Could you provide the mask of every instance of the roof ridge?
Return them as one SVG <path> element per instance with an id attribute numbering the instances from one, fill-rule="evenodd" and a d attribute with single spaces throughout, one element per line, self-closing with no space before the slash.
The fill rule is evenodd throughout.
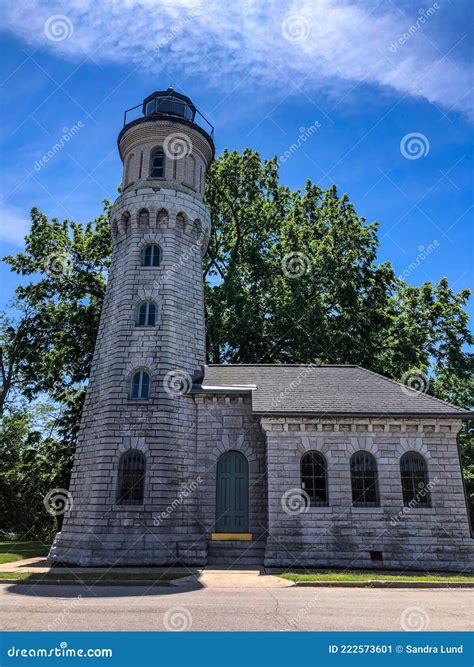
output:
<path id="1" fill-rule="evenodd" d="M 398 387 L 410 389 L 417 394 L 420 394 L 430 400 L 435 401 L 449 407 L 459 411 L 463 413 L 469 413 L 470 411 L 466 409 L 452 404 L 444 400 L 416 390 L 411 388 L 392 378 L 387 377 L 381 374 L 371 370 L 357 364 L 357 368 L 358 368 L 370 374 L 375 375 L 380 378 L 398 386 Z"/>
<path id="2" fill-rule="evenodd" d="M 329 367 L 358 368 L 357 364 L 325 364 L 307 363 L 291 364 L 275 363 L 271 364 L 269 363 L 259 364 L 261 363 L 251 364 L 244 363 L 238 364 L 230 364 L 225 363 L 221 364 L 206 364 L 205 367 L 220 367 L 218 368 L 227 367 L 311 367 L 311 366 L 319 368 Z"/>

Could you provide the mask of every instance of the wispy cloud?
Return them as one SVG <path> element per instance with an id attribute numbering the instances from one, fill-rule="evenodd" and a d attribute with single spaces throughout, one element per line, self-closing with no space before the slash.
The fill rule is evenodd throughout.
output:
<path id="1" fill-rule="evenodd" d="M 226 92 L 245 80 L 259 87 L 276 88 L 296 84 L 309 91 L 329 87 L 341 97 L 359 82 L 380 86 L 410 97 L 419 97 L 446 108 L 468 113 L 471 107 L 471 69 L 468 63 L 456 55 L 455 43 L 460 35 L 452 38 L 439 28 L 456 8 L 446 1 L 432 2 L 421 11 L 413 2 L 412 9 L 404 3 L 338 0 L 243 0 L 237 3 L 218 0 L 74 0 L 61 4 L 36 0 L 23 0 L 19 3 L 3 4 L 3 25 L 31 44 L 44 46 L 63 57 L 78 58 L 90 55 L 94 60 L 129 64 L 151 72 L 162 72 L 181 80 L 188 75 L 203 75 L 211 85 L 219 86 Z M 394 49 L 389 47 L 409 32 L 411 36 Z M 420 18 L 430 7 L 435 9 L 426 17 Z"/>
<path id="2" fill-rule="evenodd" d="M 28 212 L 23 211 L 5 204 L 0 204 L 0 241 L 15 244 L 21 244 L 23 241 L 30 228 L 31 222 L 29 218 Z"/>

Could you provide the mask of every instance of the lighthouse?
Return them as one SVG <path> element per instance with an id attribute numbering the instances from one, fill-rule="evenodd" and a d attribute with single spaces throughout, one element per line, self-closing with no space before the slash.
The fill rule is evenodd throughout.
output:
<path id="1" fill-rule="evenodd" d="M 199 563 L 204 559 L 206 546 L 197 511 L 198 494 L 186 491 L 196 485 L 197 429 L 196 405 L 190 390 L 202 375 L 205 362 L 205 337 L 202 259 L 210 235 L 210 216 L 204 202 L 205 176 L 214 155 L 213 128 L 189 98 L 171 89 L 150 94 L 140 105 L 125 112 L 124 125 L 118 136 L 118 150 L 123 166 L 122 190 L 111 211 L 112 257 L 70 485 L 71 505 L 50 552 L 50 561 L 85 565 Z"/>

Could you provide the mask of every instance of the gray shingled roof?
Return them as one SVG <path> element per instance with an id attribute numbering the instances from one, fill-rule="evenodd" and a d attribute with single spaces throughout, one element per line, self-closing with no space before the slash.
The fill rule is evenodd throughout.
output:
<path id="1" fill-rule="evenodd" d="M 451 417 L 466 418 L 472 413 L 422 393 L 411 390 L 406 386 L 375 373 L 354 365 L 253 365 L 206 365 L 202 390 L 210 392 L 234 388 L 239 391 L 251 390 L 253 411 L 260 414 L 355 416 L 360 415 L 385 415 Z"/>

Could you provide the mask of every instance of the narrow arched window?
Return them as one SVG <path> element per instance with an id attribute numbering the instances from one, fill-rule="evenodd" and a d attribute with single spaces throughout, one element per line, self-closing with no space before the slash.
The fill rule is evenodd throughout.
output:
<path id="1" fill-rule="evenodd" d="M 140 228 L 144 228 L 149 226 L 149 211 L 146 209 L 141 209 L 138 214 L 137 220 L 139 229 Z"/>
<path id="2" fill-rule="evenodd" d="M 323 506 L 328 504 L 327 480 L 326 463 L 324 456 L 318 452 L 312 451 L 305 454 L 301 460 L 301 488 L 308 494 L 310 501 L 310 505 L 315 506 Z"/>
<path id="3" fill-rule="evenodd" d="M 157 149 L 152 152 L 150 160 L 150 178 L 165 178 L 165 155 L 161 149 Z"/>
<path id="4" fill-rule="evenodd" d="M 186 170 L 186 180 L 187 184 L 193 187 L 195 186 L 195 180 L 196 162 L 194 156 L 189 155 L 187 159 Z"/>
<path id="5" fill-rule="evenodd" d="M 352 502 L 354 506 L 368 507 L 379 506 L 379 501 L 376 458 L 370 453 L 365 451 L 358 451 L 351 456 L 350 463 L 352 495 Z"/>
<path id="6" fill-rule="evenodd" d="M 150 327 L 154 327 L 156 323 L 156 307 L 154 303 L 150 301 L 142 302 L 138 307 L 136 315 L 136 325 L 139 326 Z"/>
<path id="7" fill-rule="evenodd" d="M 149 399 L 150 381 L 150 377 L 148 372 L 142 370 L 134 373 L 131 384 L 130 391 L 130 399 Z"/>
<path id="8" fill-rule="evenodd" d="M 427 468 L 425 460 L 418 452 L 411 451 L 403 454 L 400 460 L 400 467 L 403 501 L 404 505 L 414 504 L 427 507 L 430 507 L 430 494 L 429 490 Z"/>
<path id="9" fill-rule="evenodd" d="M 121 217 L 121 227 L 122 227 L 121 231 L 126 234 L 128 232 L 130 225 L 130 215 L 128 212 L 124 212 Z"/>
<path id="10" fill-rule="evenodd" d="M 130 450 L 121 457 L 119 464 L 117 503 L 123 505 L 139 505 L 143 504 L 144 496 L 144 487 L 146 464 L 146 460 L 144 454 L 135 450 Z"/>
<path id="11" fill-rule="evenodd" d="M 160 265 L 161 257 L 161 248 L 156 244 L 148 244 L 144 249 L 142 255 L 142 266 L 147 267 L 157 267 Z"/>
<path id="12" fill-rule="evenodd" d="M 124 178 L 124 187 L 126 187 L 130 184 L 132 183 L 131 174 L 131 169 L 132 161 L 134 157 L 134 156 L 133 152 L 126 160 Z"/>

